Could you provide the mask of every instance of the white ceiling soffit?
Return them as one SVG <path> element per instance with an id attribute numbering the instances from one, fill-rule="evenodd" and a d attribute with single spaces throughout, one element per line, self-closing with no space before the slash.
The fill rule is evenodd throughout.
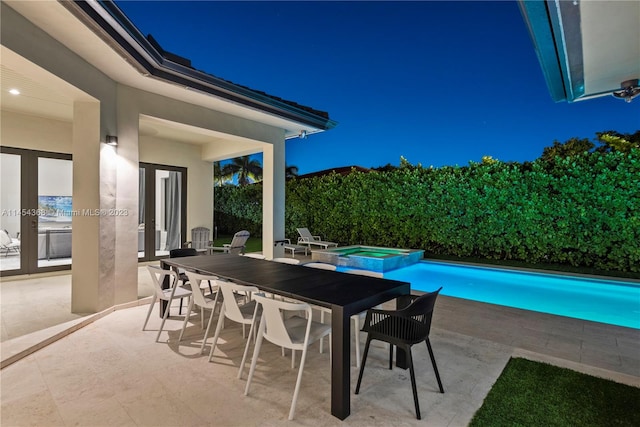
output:
<path id="1" fill-rule="evenodd" d="M 309 134 L 322 130 L 298 123 L 207 94 L 146 76 L 134 67 L 127 58 L 121 56 L 56 0 L 38 1 L 4 0 L 4 2 L 44 31 L 114 80 L 135 88 L 243 118 L 286 130 L 286 137 L 295 137 L 305 130 Z"/>
<path id="2" fill-rule="evenodd" d="M 620 88 L 621 82 L 640 78 L 640 1 L 635 0 L 615 1 L 605 1 L 581 0 L 580 7 L 582 34 L 584 77 L 584 95 L 607 94 Z"/>
<path id="3" fill-rule="evenodd" d="M 70 121 L 73 116 L 73 101 L 96 101 L 95 99 L 77 88 L 29 61 L 4 46 L 0 46 L 0 56 L 2 60 L 0 67 L 1 104 L 3 110 L 25 113 L 55 120 Z M 12 95 L 8 91 L 15 88 L 20 91 L 20 95 Z"/>
<path id="4" fill-rule="evenodd" d="M 228 142 L 233 140 L 235 142 L 249 145 L 253 148 L 253 152 L 259 151 L 260 144 L 253 140 L 198 127 L 141 114 L 139 124 L 140 134 L 195 145 L 201 145 L 218 142 Z"/>
<path id="5" fill-rule="evenodd" d="M 620 90 L 623 82 L 640 78 L 640 0 L 517 0 L 526 26 L 529 31 L 552 99 L 557 102 L 564 101 L 570 102 L 608 95 Z"/>

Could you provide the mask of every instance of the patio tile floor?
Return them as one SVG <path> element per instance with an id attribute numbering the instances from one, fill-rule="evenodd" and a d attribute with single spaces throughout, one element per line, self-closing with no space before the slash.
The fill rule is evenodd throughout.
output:
<path id="1" fill-rule="evenodd" d="M 60 315 L 71 296 L 69 275 L 25 280 L 5 281 L 1 284 L 2 332 L 2 359 L 54 334 L 67 335 L 0 370 L 1 425 L 53 425 L 107 426 L 144 425 L 298 425 L 335 426 L 405 425 L 466 426 L 510 357 L 514 355 L 545 361 L 640 387 L 640 331 L 442 296 L 438 299 L 433 321 L 432 342 L 446 393 L 439 394 L 426 347 L 416 345 L 414 359 L 417 368 L 418 388 L 423 420 L 415 420 L 408 372 L 395 368 L 391 372 L 386 367 L 387 352 L 380 343 L 371 349 L 360 395 L 352 395 L 352 415 L 342 422 L 330 415 L 329 388 L 329 356 L 317 352 L 317 343 L 309 352 L 294 422 L 286 421 L 297 370 L 290 369 L 290 356 L 282 358 L 279 348 L 265 343 L 250 396 L 243 396 L 245 381 L 235 378 L 245 344 L 239 327 L 230 322 L 225 326 L 212 363 L 198 353 L 202 332 L 198 314 L 194 316 L 181 343 L 176 342 L 182 320 L 178 315 L 170 319 L 159 343 L 153 342 L 160 319 L 153 314 L 148 331 L 141 330 L 148 306 L 135 304 L 91 319 L 75 315 Z M 141 267 L 139 293 L 141 298 L 151 294 L 146 269 Z M 42 330 L 22 336 L 24 322 Z M 82 321 L 87 325 L 70 334 L 64 333 Z M 354 388 L 358 371 L 353 364 L 351 375 Z"/>

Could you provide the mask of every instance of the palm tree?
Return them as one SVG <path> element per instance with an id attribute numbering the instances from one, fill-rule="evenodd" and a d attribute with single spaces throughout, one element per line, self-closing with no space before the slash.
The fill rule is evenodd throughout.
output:
<path id="1" fill-rule="evenodd" d="M 231 169 L 229 163 L 223 166 L 219 160 L 218 162 L 214 162 L 214 186 L 222 186 L 231 183 L 233 178 L 234 173 Z"/>
<path id="2" fill-rule="evenodd" d="M 232 159 L 231 163 L 225 165 L 231 173 L 237 175 L 238 183 L 241 186 L 254 182 L 262 180 L 262 174 L 263 170 L 260 161 L 256 159 L 251 159 L 249 155 Z"/>

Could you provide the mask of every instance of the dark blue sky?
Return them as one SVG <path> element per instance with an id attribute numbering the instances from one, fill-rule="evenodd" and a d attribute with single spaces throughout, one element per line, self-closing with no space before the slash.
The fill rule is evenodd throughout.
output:
<path id="1" fill-rule="evenodd" d="M 190 59 L 195 68 L 242 85 L 322 110 L 339 123 L 334 130 L 287 142 L 287 164 L 298 166 L 300 174 L 335 167 L 354 165 L 372 168 L 390 163 L 398 166 L 401 157 L 424 166 L 464 165 L 488 155 L 503 161 L 535 160 L 545 147 L 572 137 L 594 138 L 597 131 L 612 130 L 631 133 L 640 128 L 640 100 L 629 104 L 610 96 L 576 103 L 553 103 L 516 1 L 330 2 L 158 1 L 116 1 L 143 34 L 152 34 L 164 49 Z"/>

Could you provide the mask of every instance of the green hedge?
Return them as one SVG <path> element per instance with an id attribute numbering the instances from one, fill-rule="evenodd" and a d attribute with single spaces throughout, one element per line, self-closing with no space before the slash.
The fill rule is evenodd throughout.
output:
<path id="1" fill-rule="evenodd" d="M 354 172 L 345 176 L 334 174 L 313 178 L 291 180 L 286 184 L 286 237 L 297 238 L 296 227 L 305 226 L 325 239 L 338 242 L 342 245 L 359 244 L 423 249 L 432 254 L 518 260 L 533 263 L 558 263 L 604 270 L 640 272 L 640 150 L 635 149 L 628 153 L 589 153 L 548 162 L 540 160 L 530 163 L 505 163 L 497 161 L 474 163 L 464 167 L 425 168 L 408 165 L 391 172 Z M 243 187 L 216 187 L 216 224 L 224 233 L 246 228 L 254 235 L 261 235 L 262 185 L 252 185 Z"/>

